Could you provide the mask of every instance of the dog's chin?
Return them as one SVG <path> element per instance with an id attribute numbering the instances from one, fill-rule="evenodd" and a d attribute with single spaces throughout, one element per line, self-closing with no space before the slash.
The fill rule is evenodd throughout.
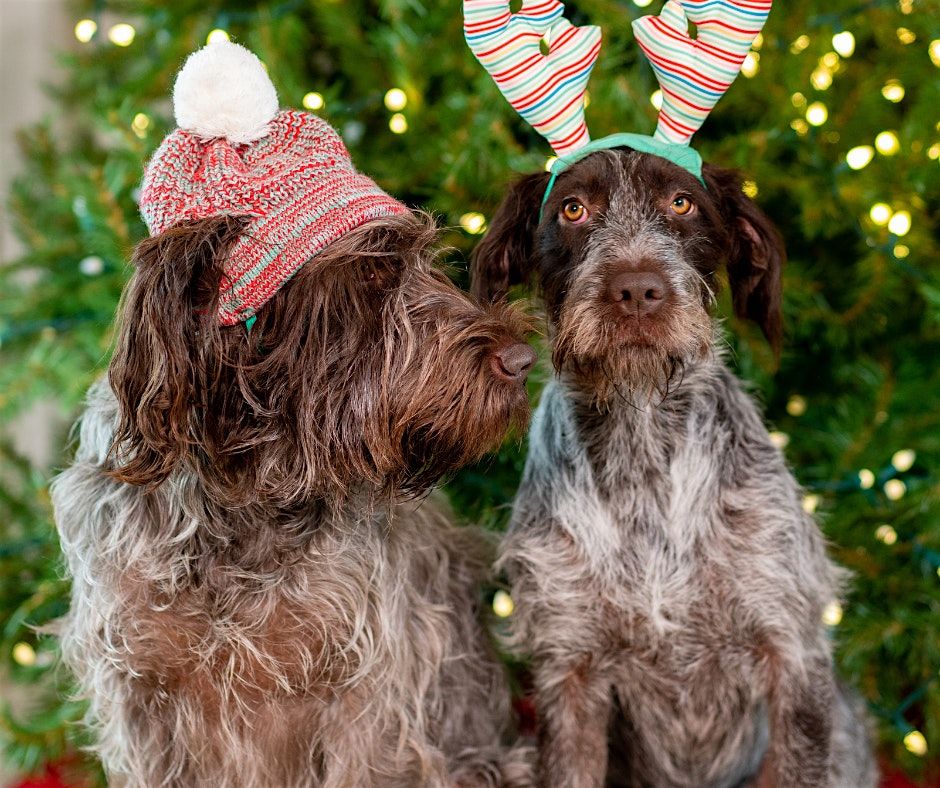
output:
<path id="1" fill-rule="evenodd" d="M 687 367 L 706 356 L 712 341 L 710 322 L 703 321 L 699 323 L 658 320 L 641 321 L 629 318 L 599 322 L 592 326 L 582 323 L 577 332 L 560 331 L 556 340 L 553 358 L 556 369 L 569 378 L 599 407 L 606 407 L 619 400 L 640 407 L 661 402 L 680 383 Z"/>

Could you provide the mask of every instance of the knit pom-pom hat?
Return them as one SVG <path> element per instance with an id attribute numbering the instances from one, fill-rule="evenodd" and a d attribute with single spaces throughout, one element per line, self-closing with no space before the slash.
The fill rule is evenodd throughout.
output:
<path id="1" fill-rule="evenodd" d="M 147 166 L 141 192 L 140 211 L 152 236 L 181 222 L 226 215 L 248 217 L 246 231 L 229 252 L 219 305 L 219 321 L 226 326 L 250 319 L 302 265 L 349 231 L 371 220 L 410 212 L 406 206 L 391 197 L 355 168 L 339 135 L 324 120 L 303 111 L 278 111 L 277 92 L 255 54 L 232 42 L 215 42 L 190 55 L 175 81 L 174 112 L 179 128 L 167 136 Z"/>

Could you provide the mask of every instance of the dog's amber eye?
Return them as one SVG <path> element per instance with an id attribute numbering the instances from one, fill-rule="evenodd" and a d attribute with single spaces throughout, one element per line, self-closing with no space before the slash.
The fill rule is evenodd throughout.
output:
<path id="1" fill-rule="evenodd" d="M 687 215 L 691 210 L 694 204 L 687 197 L 679 196 L 673 199 L 670 206 L 673 212 L 679 215 Z"/>
<path id="2" fill-rule="evenodd" d="M 587 210 L 583 204 L 576 200 L 569 200 L 564 204 L 562 213 L 567 221 L 574 223 L 578 223 L 584 220 L 587 215 Z"/>

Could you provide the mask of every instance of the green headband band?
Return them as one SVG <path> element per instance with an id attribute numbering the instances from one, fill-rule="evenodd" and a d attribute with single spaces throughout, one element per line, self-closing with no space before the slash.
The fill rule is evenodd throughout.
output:
<path id="1" fill-rule="evenodd" d="M 557 158 L 551 168 L 551 176 L 545 191 L 540 210 L 539 221 L 541 221 L 545 205 L 557 178 L 562 172 L 594 152 L 622 147 L 658 156 L 667 160 L 691 173 L 705 186 L 705 182 L 702 175 L 702 160 L 698 152 L 687 145 L 665 142 L 650 136 L 628 133 L 618 133 L 593 141 L 571 153 Z"/>

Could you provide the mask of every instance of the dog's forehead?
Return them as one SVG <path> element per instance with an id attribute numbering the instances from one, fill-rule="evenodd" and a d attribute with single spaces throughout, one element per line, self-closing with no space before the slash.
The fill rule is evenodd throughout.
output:
<path id="1" fill-rule="evenodd" d="M 696 193 L 703 191 L 700 183 L 691 173 L 669 161 L 654 155 L 623 148 L 611 150 L 596 151 L 571 167 L 560 176 L 558 186 L 562 189 L 571 189 L 585 192 L 587 197 L 612 202 L 618 198 L 633 203 L 659 199 L 667 192 L 671 193 L 680 190 Z"/>

